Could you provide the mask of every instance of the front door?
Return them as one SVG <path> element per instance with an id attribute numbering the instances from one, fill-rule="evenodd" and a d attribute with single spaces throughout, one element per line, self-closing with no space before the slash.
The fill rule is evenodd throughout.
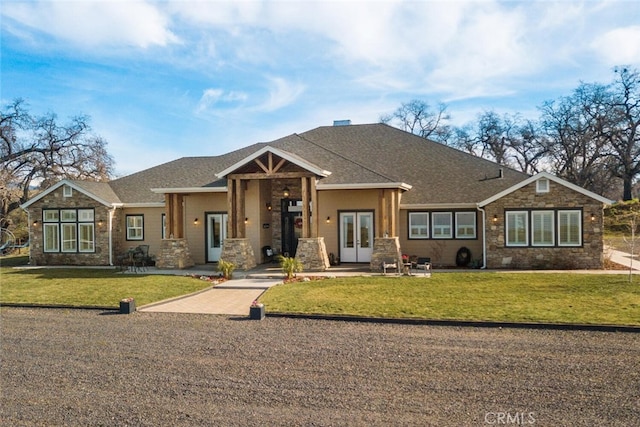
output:
<path id="1" fill-rule="evenodd" d="M 302 200 L 283 199 L 281 204 L 282 210 L 282 246 L 281 251 L 284 256 L 294 257 L 297 250 L 298 240 L 302 235 Z"/>
<path id="2" fill-rule="evenodd" d="M 356 262 L 363 263 L 371 261 L 373 250 L 373 212 L 340 212 L 340 260 L 343 262 Z"/>
<path id="3" fill-rule="evenodd" d="M 220 259 L 223 243 L 227 236 L 227 227 L 228 217 L 226 213 L 209 213 L 207 216 L 206 244 L 207 250 L 207 262 L 216 262 Z"/>

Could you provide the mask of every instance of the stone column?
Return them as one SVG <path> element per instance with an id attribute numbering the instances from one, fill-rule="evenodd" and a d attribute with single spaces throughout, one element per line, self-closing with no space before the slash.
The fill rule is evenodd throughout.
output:
<path id="1" fill-rule="evenodd" d="M 185 269 L 194 266 L 195 264 L 191 256 L 187 239 L 165 239 L 161 241 L 161 247 L 156 260 L 156 267 L 159 269 Z"/>
<path id="2" fill-rule="evenodd" d="M 323 237 L 319 237 L 315 238 L 299 238 L 296 253 L 296 257 L 302 264 L 303 270 L 310 271 L 323 271 L 329 268 L 330 266 L 325 244 Z"/>
<path id="3" fill-rule="evenodd" d="M 254 253 L 249 240 L 245 238 L 227 238 L 224 242 L 220 259 L 233 263 L 238 270 L 248 270 L 255 267 L 257 265 Z"/>
<path id="4" fill-rule="evenodd" d="M 379 237 L 374 239 L 374 246 L 370 266 L 371 272 L 378 272 L 382 271 L 382 264 L 383 260 L 388 259 L 396 260 L 401 263 L 401 252 L 399 240 L 399 237 Z"/>

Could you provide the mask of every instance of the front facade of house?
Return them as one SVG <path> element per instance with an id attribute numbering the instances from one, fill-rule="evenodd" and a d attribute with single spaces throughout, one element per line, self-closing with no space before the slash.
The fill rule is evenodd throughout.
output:
<path id="1" fill-rule="evenodd" d="M 401 254 L 431 258 L 435 266 L 449 267 L 458 265 L 494 268 L 601 268 L 603 264 L 603 208 L 610 201 L 546 173 L 532 177 L 382 124 L 322 127 L 267 143 L 259 143 L 221 156 L 184 158 L 106 183 L 62 181 L 22 205 L 31 218 L 31 263 L 37 265 L 114 265 L 121 254 L 139 245 L 147 245 L 159 268 L 181 268 L 225 260 L 233 262 L 239 269 L 248 269 L 279 254 L 299 257 L 306 270 L 326 270 L 333 263 L 367 263 L 377 271 L 385 258 L 398 259 Z"/>

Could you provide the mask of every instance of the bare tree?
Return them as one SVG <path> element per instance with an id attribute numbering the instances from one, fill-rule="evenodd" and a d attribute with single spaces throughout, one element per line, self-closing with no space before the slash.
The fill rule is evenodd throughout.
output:
<path id="1" fill-rule="evenodd" d="M 626 67 L 618 67 L 614 70 L 618 78 L 609 88 L 610 95 L 604 101 L 604 107 L 608 113 L 607 119 L 603 124 L 602 133 L 611 145 L 612 155 L 616 160 L 617 165 L 614 171 L 615 175 L 623 180 L 623 200 L 632 200 L 632 189 L 635 178 L 640 172 L 640 73 L 637 69 L 631 70 Z"/>
<path id="2" fill-rule="evenodd" d="M 64 178 L 94 180 L 108 180 L 113 170 L 113 160 L 106 150 L 106 141 L 91 133 L 88 116 L 76 116 L 68 123 L 64 125 L 59 124 L 56 115 L 51 113 L 39 118 L 35 118 L 29 114 L 23 100 L 19 99 L 5 106 L 0 114 L 0 226 L 6 227 L 8 213 L 17 208 L 28 199 L 33 188 L 45 189 L 60 179 Z"/>
<path id="3" fill-rule="evenodd" d="M 404 103 L 396 110 L 393 113 L 381 116 L 380 122 L 391 125 L 426 139 L 432 139 L 439 142 L 445 142 L 451 136 L 451 129 L 447 122 L 450 118 L 447 112 L 447 106 L 440 102 L 435 110 L 427 103 L 423 101 L 414 99 L 406 103 Z"/>

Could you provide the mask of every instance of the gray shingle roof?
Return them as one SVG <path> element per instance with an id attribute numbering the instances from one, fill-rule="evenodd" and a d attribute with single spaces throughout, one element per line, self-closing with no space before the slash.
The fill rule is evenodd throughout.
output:
<path id="1" fill-rule="evenodd" d="M 402 204 L 473 203 L 481 201 L 527 178 L 527 175 L 435 142 L 427 140 L 384 124 L 368 125 L 330 126 L 321 127 L 299 134 L 290 135 L 268 143 L 258 143 L 220 156 L 204 157 L 186 157 L 115 180 L 109 184 L 120 201 L 127 203 L 163 202 L 163 196 L 152 192 L 150 188 L 188 188 L 226 185 L 226 181 L 217 179 L 215 175 L 268 145 L 290 153 L 331 172 L 329 176 L 321 179 L 320 184 L 377 184 L 405 182 L 414 188 L 404 194 Z M 503 178 L 497 178 L 502 167 Z"/>

